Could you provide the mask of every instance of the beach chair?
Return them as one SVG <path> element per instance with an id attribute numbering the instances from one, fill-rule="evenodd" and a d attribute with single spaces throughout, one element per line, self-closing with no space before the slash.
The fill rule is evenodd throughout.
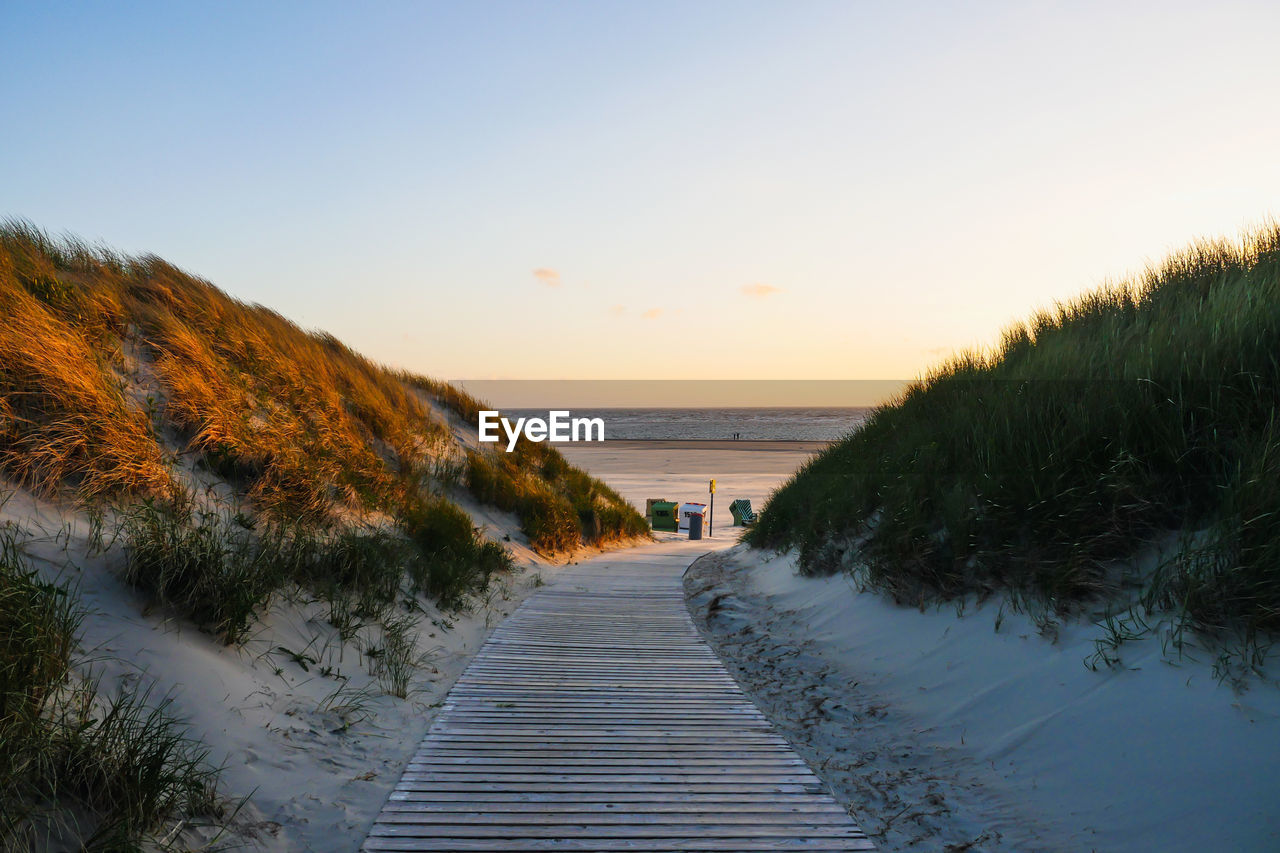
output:
<path id="1" fill-rule="evenodd" d="M 750 500 L 744 499 L 737 499 L 731 503 L 729 508 L 734 520 L 734 526 L 746 526 L 752 524 L 757 520 L 758 516 L 752 509 Z"/>
<path id="2" fill-rule="evenodd" d="M 672 502 L 655 500 L 650 507 L 650 522 L 653 529 L 674 532 L 678 532 L 678 519 L 677 512 L 679 504 Z"/>

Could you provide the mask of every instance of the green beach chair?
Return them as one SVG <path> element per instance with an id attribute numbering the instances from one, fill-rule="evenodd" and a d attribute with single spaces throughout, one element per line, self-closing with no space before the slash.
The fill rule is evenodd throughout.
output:
<path id="1" fill-rule="evenodd" d="M 747 526 L 752 524 L 757 520 L 758 516 L 752 509 L 750 500 L 744 499 L 737 499 L 731 503 L 729 508 L 734 520 L 734 526 Z"/>
<path id="2" fill-rule="evenodd" d="M 674 532 L 678 531 L 678 518 L 677 514 L 678 504 L 674 502 L 664 501 L 654 501 L 650 507 L 650 521 L 653 529 Z"/>

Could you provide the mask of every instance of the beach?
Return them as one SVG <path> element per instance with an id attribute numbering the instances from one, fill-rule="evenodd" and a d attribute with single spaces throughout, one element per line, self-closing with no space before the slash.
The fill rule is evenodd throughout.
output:
<path id="1" fill-rule="evenodd" d="M 707 502 L 709 479 L 717 480 L 715 523 L 717 527 L 730 525 L 729 504 L 736 499 L 748 499 L 758 513 L 770 494 L 813 455 L 830 446 L 826 441 L 719 441 L 609 440 L 604 442 L 561 444 L 557 447 L 570 462 L 609 484 L 643 513 L 647 497 L 688 502 Z"/>
<path id="2" fill-rule="evenodd" d="M 1265 108 L 1280 70 L 1280 4 L 858 3 L 543 3 L 79 4 L 9 1 L 0 38 L 10 124 L 0 225 L 0 850 L 300 853 L 715 853 L 1244 853 L 1280 850 L 1280 165 L 1280 115 Z"/>

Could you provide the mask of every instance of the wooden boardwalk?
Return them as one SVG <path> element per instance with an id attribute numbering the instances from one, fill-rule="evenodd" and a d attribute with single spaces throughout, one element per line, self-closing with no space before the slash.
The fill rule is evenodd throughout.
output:
<path id="1" fill-rule="evenodd" d="M 367 851 L 849 851 L 875 848 L 738 687 L 695 630 L 684 605 L 680 573 L 697 552 L 650 545 L 636 553 L 607 555 L 569 570 L 523 603 L 493 634 L 452 689 L 441 712 L 373 826 L 363 848 Z"/>

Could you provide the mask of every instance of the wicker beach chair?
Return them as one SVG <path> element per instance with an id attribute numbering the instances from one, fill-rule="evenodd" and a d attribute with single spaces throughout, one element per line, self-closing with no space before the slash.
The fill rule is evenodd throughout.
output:
<path id="1" fill-rule="evenodd" d="M 747 526 L 753 524 L 759 517 L 752 509 L 750 500 L 744 499 L 737 499 L 731 503 L 729 508 L 734 520 L 734 526 Z"/>

